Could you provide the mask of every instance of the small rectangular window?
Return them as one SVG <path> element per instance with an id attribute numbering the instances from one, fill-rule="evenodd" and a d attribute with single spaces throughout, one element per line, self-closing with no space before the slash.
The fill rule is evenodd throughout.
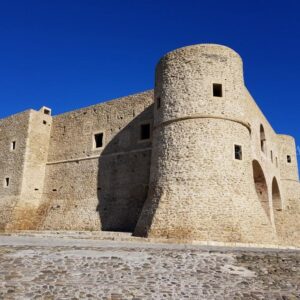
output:
<path id="1" fill-rule="evenodd" d="M 16 141 L 13 141 L 11 144 L 11 150 L 15 150 L 16 148 Z"/>
<path id="2" fill-rule="evenodd" d="M 223 96 L 222 89 L 222 84 L 218 84 L 214 83 L 213 86 L 213 96 L 216 97 L 221 97 Z"/>
<path id="3" fill-rule="evenodd" d="M 8 187 L 10 183 L 10 179 L 11 178 L 7 177 L 6 176 L 4 184 L 6 188 L 7 187 Z"/>
<path id="4" fill-rule="evenodd" d="M 140 139 L 142 140 L 146 140 L 150 139 L 150 125 L 149 123 L 147 124 L 142 124 L 140 128 Z"/>
<path id="5" fill-rule="evenodd" d="M 273 164 L 273 153 L 272 149 L 270 153 L 271 161 Z"/>
<path id="6" fill-rule="evenodd" d="M 242 146 L 238 145 L 236 145 L 234 146 L 235 150 L 235 159 L 238 160 L 242 160 Z"/>
<path id="7" fill-rule="evenodd" d="M 287 155 L 287 162 L 290 163 L 292 162 L 292 160 L 290 155 Z"/>
<path id="8" fill-rule="evenodd" d="M 99 148 L 103 147 L 103 133 L 97 133 L 99 134 L 95 134 L 94 137 L 94 142 L 95 148 Z"/>
<path id="9" fill-rule="evenodd" d="M 161 106 L 161 99 L 159 96 L 157 99 L 157 108 L 158 110 Z"/>

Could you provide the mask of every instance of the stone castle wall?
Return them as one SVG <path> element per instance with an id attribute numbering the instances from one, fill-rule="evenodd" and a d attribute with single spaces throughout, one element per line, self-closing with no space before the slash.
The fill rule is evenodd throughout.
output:
<path id="1" fill-rule="evenodd" d="M 57 116 L 53 120 L 50 142 L 50 147 L 46 172 L 47 179 L 44 191 L 44 203 L 48 203 L 48 212 L 41 225 L 41 229 L 111 230 L 133 231 L 147 194 L 150 163 L 151 144 L 150 140 L 140 141 L 140 125 L 146 123 L 152 124 L 152 91 L 143 93 Z M 103 147 L 97 149 L 94 145 L 94 133 L 103 133 Z"/>
<path id="2" fill-rule="evenodd" d="M 157 67 L 154 93 L 149 91 L 52 117 L 49 109 L 43 108 L 39 111 L 30 110 L 0 121 L 1 170 L 3 185 L 0 189 L 0 229 L 13 230 L 17 229 L 94 230 L 128 231 L 140 236 L 239 242 L 299 244 L 300 189 L 295 142 L 292 137 L 276 134 L 244 85 L 242 60 L 238 54 L 227 47 L 216 45 L 195 45 L 170 52 L 160 60 Z M 142 126 L 148 124 L 151 132 L 149 138 L 142 139 Z M 95 135 L 102 133 L 102 146 L 96 147 Z M 235 156 L 236 145 L 241 148 L 241 160 Z M 9 149 L 15 140 L 16 150 Z M 8 176 L 10 180 L 9 187 L 5 186 Z"/>
<path id="3" fill-rule="evenodd" d="M 0 168 L 1 172 L 0 185 L 0 229 L 5 229 L 6 224 L 10 222 L 13 209 L 20 198 L 22 188 L 23 176 L 23 172 L 25 160 L 25 155 L 29 125 L 30 110 L 25 112 L 0 120 Z M 15 149 L 12 148 L 13 142 L 15 142 Z M 8 187 L 6 180 L 9 180 Z"/>

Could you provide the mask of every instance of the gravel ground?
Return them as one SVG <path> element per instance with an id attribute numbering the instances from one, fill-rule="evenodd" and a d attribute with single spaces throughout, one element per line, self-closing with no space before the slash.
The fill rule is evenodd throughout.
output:
<path id="1" fill-rule="evenodd" d="M 112 300 L 129 299 L 270 299 L 300 299 L 300 252 L 296 250 L 240 249 L 216 247 L 194 246 L 113 241 L 100 241 L 71 238 L 66 239 L 46 237 L 0 236 L 0 299 L 108 299 Z"/>

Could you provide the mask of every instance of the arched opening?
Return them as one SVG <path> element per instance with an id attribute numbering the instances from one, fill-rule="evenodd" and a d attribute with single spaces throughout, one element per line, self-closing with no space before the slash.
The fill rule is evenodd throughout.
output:
<path id="1" fill-rule="evenodd" d="M 280 192 L 278 182 L 276 178 L 274 176 L 272 184 L 272 195 L 273 205 L 273 209 L 277 211 L 281 211 L 282 209 L 282 205 Z"/>
<path id="2" fill-rule="evenodd" d="M 266 138 L 265 131 L 263 125 L 260 125 L 260 137 L 261 151 L 265 153 L 266 153 Z"/>
<path id="3" fill-rule="evenodd" d="M 270 218 L 270 210 L 268 194 L 268 190 L 266 180 L 262 169 L 258 161 L 254 160 L 256 161 L 253 161 L 253 176 L 257 195 L 263 208 L 268 217 Z"/>

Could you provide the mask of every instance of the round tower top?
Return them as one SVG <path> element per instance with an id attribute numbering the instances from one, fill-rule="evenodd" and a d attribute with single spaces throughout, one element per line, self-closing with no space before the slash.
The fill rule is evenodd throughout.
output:
<path id="1" fill-rule="evenodd" d="M 157 106 L 162 108 L 155 111 L 155 124 L 172 120 L 198 115 L 221 116 L 233 119 L 241 119 L 245 115 L 246 105 L 244 99 L 245 92 L 242 61 L 239 55 L 233 50 L 225 46 L 212 44 L 200 44 L 177 49 L 166 54 L 159 62 L 156 68 L 155 89 L 155 99 L 158 99 Z"/>
<path id="2" fill-rule="evenodd" d="M 158 65 L 159 65 L 162 60 L 167 59 L 174 59 L 178 57 L 179 56 L 189 56 L 193 55 L 197 53 L 200 54 L 204 54 L 212 56 L 225 56 L 238 59 L 242 64 L 242 59 L 240 55 L 234 50 L 224 45 L 218 44 L 194 44 L 196 45 L 192 45 L 178 48 L 169 52 L 168 52 L 159 60 Z"/>

